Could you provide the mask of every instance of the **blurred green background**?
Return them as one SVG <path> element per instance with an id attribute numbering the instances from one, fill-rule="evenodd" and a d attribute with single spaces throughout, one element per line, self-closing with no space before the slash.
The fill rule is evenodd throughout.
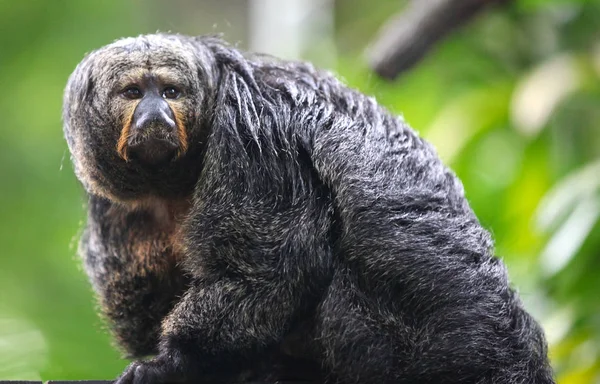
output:
<path id="1" fill-rule="evenodd" d="M 62 91 L 68 76 L 85 53 L 121 37 L 162 30 L 193 34 L 220 32 L 231 42 L 285 56 L 299 56 L 336 71 L 349 84 L 371 94 L 394 112 L 402 113 L 407 121 L 437 146 L 439 152 L 463 180 L 471 204 L 485 226 L 494 233 L 498 255 L 504 259 L 528 309 L 540 320 L 547 332 L 553 362 L 559 383 L 600 383 L 600 33 L 600 0 L 581 1 L 519 0 L 509 6 L 487 12 L 443 42 L 417 66 L 393 82 L 384 82 L 368 70 L 362 53 L 386 19 L 403 8 L 403 1 L 349 0 L 307 2 L 290 2 L 286 12 L 287 1 L 190 1 L 88 1 L 0 0 L 0 202 L 0 379 L 89 379 L 114 378 L 127 364 L 112 345 L 104 325 L 95 312 L 93 295 L 74 249 L 84 220 L 84 194 L 74 178 L 61 126 Z M 287 23 L 296 26 L 281 34 L 272 29 Z M 310 3 L 313 8 L 299 16 Z"/>

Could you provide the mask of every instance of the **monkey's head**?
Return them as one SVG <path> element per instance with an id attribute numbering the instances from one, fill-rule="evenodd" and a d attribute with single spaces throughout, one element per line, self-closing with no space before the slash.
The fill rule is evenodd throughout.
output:
<path id="1" fill-rule="evenodd" d="M 119 40 L 87 55 L 71 75 L 65 92 L 63 112 L 64 130 L 77 176 L 88 192 L 122 202 L 153 196 L 164 197 L 178 197 L 189 193 L 197 179 L 201 164 L 201 146 L 207 134 L 216 80 L 214 57 L 203 41 L 183 36 L 157 34 Z"/>

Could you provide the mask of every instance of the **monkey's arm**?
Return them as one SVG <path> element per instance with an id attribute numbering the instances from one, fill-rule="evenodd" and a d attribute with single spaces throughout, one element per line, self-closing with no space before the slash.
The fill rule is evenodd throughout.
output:
<path id="1" fill-rule="evenodd" d="M 194 244 L 191 248 L 191 254 L 202 258 L 203 278 L 199 276 L 164 322 L 159 355 L 154 361 L 132 364 L 118 383 L 149 383 L 199 379 L 237 373 L 266 357 L 273 347 L 279 346 L 296 321 L 305 318 L 311 290 L 327 278 L 323 274 L 328 268 L 321 263 L 330 259 L 328 246 L 324 238 L 316 239 L 314 235 L 302 236 L 317 231 L 326 231 L 327 210 L 317 209 L 300 212 L 295 209 L 273 213 L 264 205 L 260 208 L 247 199 L 244 206 L 229 206 L 231 210 L 223 212 L 223 205 L 206 206 L 194 216 Z M 310 273 L 311 263 L 320 273 Z"/>
<path id="2" fill-rule="evenodd" d="M 80 244 L 80 252 L 84 259 L 86 271 L 97 294 L 102 311 L 108 320 L 119 344 L 131 357 L 140 357 L 156 353 L 161 321 L 172 308 L 177 297 L 182 293 L 186 283 L 182 272 L 176 265 L 173 248 L 169 245 L 169 235 L 155 230 L 149 217 L 144 212 L 126 213 L 102 198 L 91 196 L 89 203 L 89 213 L 88 222 Z"/>

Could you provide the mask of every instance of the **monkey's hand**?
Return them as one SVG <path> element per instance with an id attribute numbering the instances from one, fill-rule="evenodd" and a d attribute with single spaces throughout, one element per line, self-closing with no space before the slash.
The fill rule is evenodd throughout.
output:
<path id="1" fill-rule="evenodd" d="M 146 361 L 137 361 L 130 364 L 119 378 L 115 382 L 115 384 L 153 384 L 182 383 L 191 382 L 194 370 L 180 357 L 173 354 L 168 355 L 160 354 L 156 358 Z"/>

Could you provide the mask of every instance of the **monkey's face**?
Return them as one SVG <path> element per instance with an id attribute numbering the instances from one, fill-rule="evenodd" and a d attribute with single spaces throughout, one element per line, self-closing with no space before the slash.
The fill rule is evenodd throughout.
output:
<path id="1" fill-rule="evenodd" d="M 69 144 L 77 175 L 89 192 L 122 201 L 155 195 L 164 197 L 184 194 L 192 188 L 201 166 L 198 152 L 206 134 L 207 118 L 214 78 L 211 74 L 211 55 L 198 44 L 184 37 L 165 35 L 149 35 L 118 41 L 88 55 L 77 68 L 71 77 L 65 94 L 64 111 L 65 135 Z"/>
<path id="2" fill-rule="evenodd" d="M 159 68 L 155 69 L 135 68 L 132 72 L 126 73 L 118 83 L 118 89 L 112 97 L 116 115 L 121 116 L 121 132 L 115 148 L 118 154 L 123 160 L 137 162 L 151 166 L 171 161 L 175 158 L 184 155 L 188 148 L 187 133 L 185 122 L 187 117 L 185 113 L 189 108 L 185 102 L 186 95 L 183 93 L 189 88 L 180 74 L 170 68 Z"/>

